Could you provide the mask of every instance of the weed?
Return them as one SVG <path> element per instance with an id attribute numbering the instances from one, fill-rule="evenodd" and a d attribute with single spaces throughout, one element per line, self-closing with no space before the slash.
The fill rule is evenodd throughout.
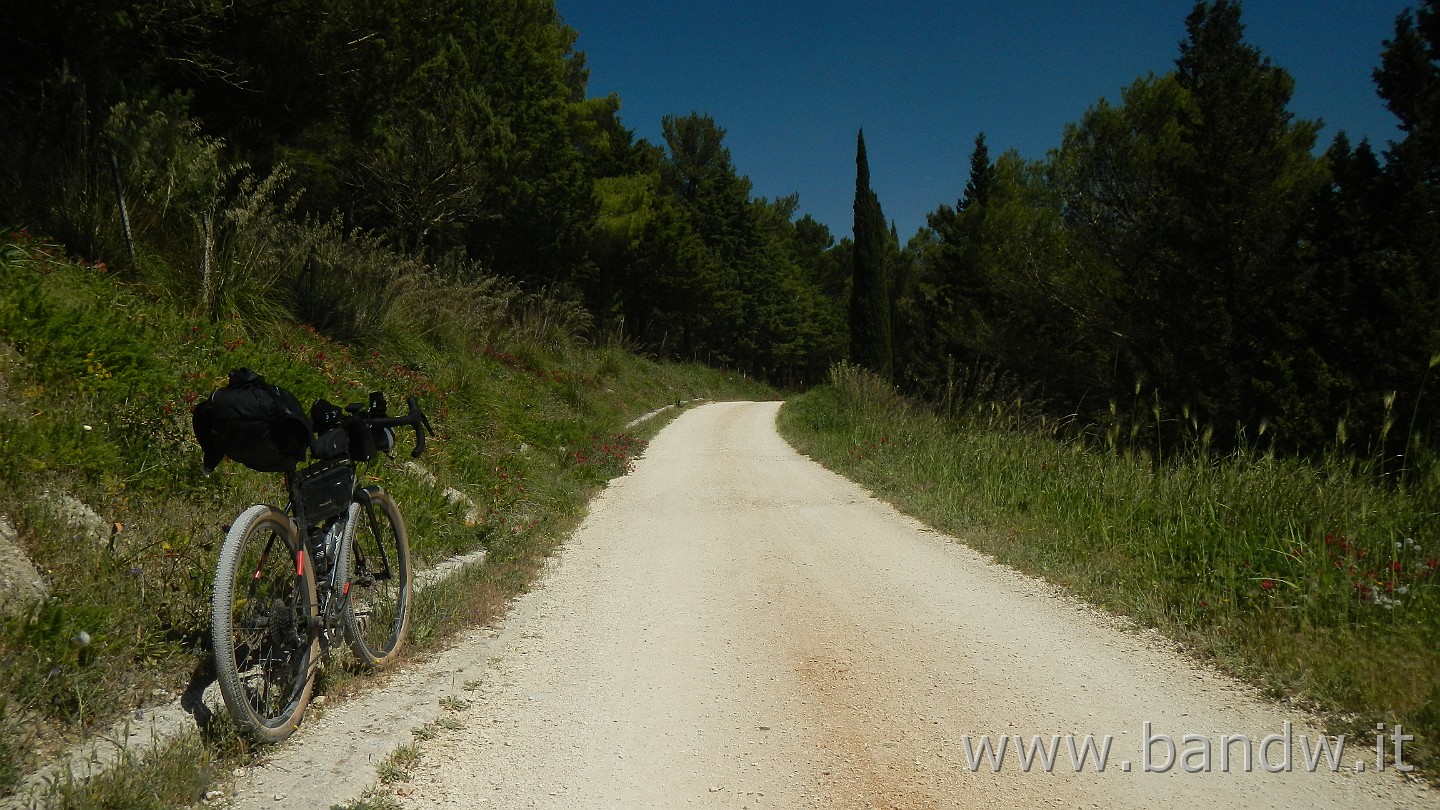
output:
<path id="1" fill-rule="evenodd" d="M 383 785 L 409 781 L 411 772 L 417 767 L 423 755 L 421 749 L 415 744 L 406 744 L 398 747 L 391 754 L 377 769 L 379 781 Z"/>
<path id="2" fill-rule="evenodd" d="M 403 806 L 398 798 L 380 788 L 376 787 L 367 790 L 360 798 L 347 803 L 332 805 L 331 810 L 400 810 Z"/>
<path id="3" fill-rule="evenodd" d="M 96 777 L 82 780 L 67 771 L 54 780 L 41 797 L 42 806 L 56 810 L 121 807 L 139 810 L 161 810 L 194 804 L 203 798 L 209 786 L 220 774 L 220 764 L 216 756 L 196 734 L 190 732 L 142 756 L 126 752 L 121 764 Z"/>
<path id="4" fill-rule="evenodd" d="M 446 710 L 458 712 L 470 708 L 471 702 L 453 695 L 445 695 L 439 698 L 439 705 Z"/>

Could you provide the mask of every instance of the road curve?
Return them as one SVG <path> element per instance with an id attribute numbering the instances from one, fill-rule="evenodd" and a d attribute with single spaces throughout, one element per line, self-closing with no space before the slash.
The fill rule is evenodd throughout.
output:
<path id="1" fill-rule="evenodd" d="M 466 683 L 466 704 L 452 703 L 457 727 L 421 744 L 423 761 L 397 790 L 404 808 L 805 808 L 1130 807 L 1437 807 L 1440 795 L 1387 770 L 1376 774 L 1375 738 L 1349 743 L 1335 773 L 1326 762 L 1308 771 L 1320 734 L 1306 717 L 1266 703 L 1242 686 L 1196 666 L 1152 634 L 1135 631 L 914 521 L 793 451 L 774 431 L 778 403 L 719 403 L 688 410 L 656 437 L 632 474 L 611 483 L 536 589 L 519 598 L 491 662 Z M 1087 736 L 1112 739 L 1103 774 L 1090 757 L 1076 773 L 1069 742 L 1083 752 Z M 977 748 L 987 734 L 994 750 L 1003 734 L 1008 748 L 999 766 Z M 1014 746 L 1017 734 L 1028 750 L 1038 736 L 1042 748 L 1026 768 Z M 1052 750 L 1058 759 L 1047 772 L 1042 759 Z"/>

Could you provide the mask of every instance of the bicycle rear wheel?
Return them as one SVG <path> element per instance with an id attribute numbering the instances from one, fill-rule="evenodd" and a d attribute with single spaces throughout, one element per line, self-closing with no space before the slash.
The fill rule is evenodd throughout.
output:
<path id="1" fill-rule="evenodd" d="M 350 553 L 342 563 L 348 566 L 351 585 L 347 607 L 343 617 L 343 628 L 351 649 L 363 666 L 382 667 L 394 660 L 401 646 L 408 626 L 412 581 L 408 536 L 397 505 L 388 493 L 377 487 L 366 487 L 357 494 L 360 504 L 360 521 L 354 533 Z"/>
<path id="2" fill-rule="evenodd" d="M 318 609 L 314 571 L 290 516 L 272 506 L 254 505 L 240 515 L 227 533 L 218 561 L 212 604 L 211 630 L 216 673 L 225 704 L 242 731 L 262 742 L 277 742 L 289 736 L 298 725 L 311 696 L 313 677 L 319 654 Z"/>

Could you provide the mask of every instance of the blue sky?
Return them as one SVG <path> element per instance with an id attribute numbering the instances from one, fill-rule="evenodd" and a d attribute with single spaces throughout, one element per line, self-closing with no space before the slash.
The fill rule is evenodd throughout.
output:
<path id="1" fill-rule="evenodd" d="M 1101 98 L 1118 99 L 1120 89 L 1148 73 L 1172 70 L 1191 0 L 1108 0 L 1104 2 L 880 2 L 759 0 L 683 3 L 648 0 L 556 0 L 561 15 L 576 30 L 590 70 L 590 96 L 620 95 L 622 121 L 639 136 L 662 145 L 661 118 L 668 114 L 708 113 L 723 130 L 737 170 L 751 179 L 755 196 L 776 197 L 798 192 L 801 211 L 828 225 L 837 238 L 851 232 L 856 131 L 865 131 L 873 187 L 904 242 L 923 224 L 927 213 L 962 195 L 975 135 L 983 130 L 992 156 L 1011 148 L 1034 160 L 1060 144 L 1064 129 Z M 1322 148 L 1342 128 L 1356 141 L 1367 135 L 1379 149 L 1400 135 L 1370 81 L 1384 41 L 1393 35 L 1395 16 L 1416 3 L 1403 0 L 1251 0 L 1242 6 L 1247 39 L 1296 79 L 1291 109 L 1298 117 L 1323 119 Z"/>

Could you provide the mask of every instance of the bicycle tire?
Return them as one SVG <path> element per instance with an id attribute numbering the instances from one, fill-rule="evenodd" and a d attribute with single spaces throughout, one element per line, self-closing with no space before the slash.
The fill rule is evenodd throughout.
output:
<path id="1" fill-rule="evenodd" d="M 349 598 L 342 619 L 345 636 L 353 653 L 362 666 L 373 668 L 386 666 L 397 657 L 407 631 L 411 604 L 412 582 L 408 536 L 397 505 L 388 493 L 377 487 L 366 487 L 357 493 L 360 509 L 359 523 L 340 563 L 349 574 L 350 584 Z"/>
<path id="2" fill-rule="evenodd" d="M 243 733 L 261 742 L 272 743 L 285 739 L 295 730 L 310 699 L 320 652 L 315 574 L 293 521 L 285 512 L 270 506 L 256 505 L 245 510 L 230 527 L 219 555 L 212 598 L 211 631 L 216 675 L 226 707 Z"/>

